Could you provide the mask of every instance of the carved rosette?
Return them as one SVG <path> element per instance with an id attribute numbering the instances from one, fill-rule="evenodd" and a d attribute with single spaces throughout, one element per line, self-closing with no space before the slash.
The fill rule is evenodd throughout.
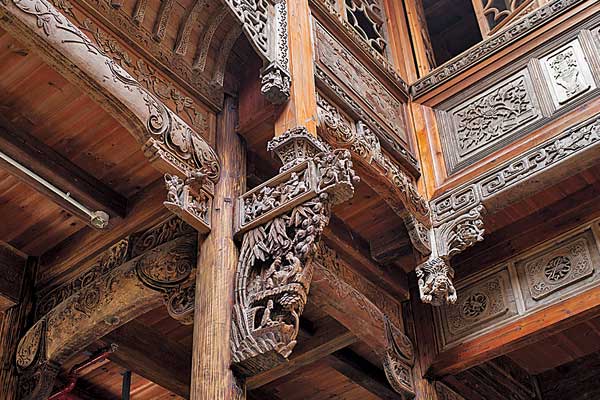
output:
<path id="1" fill-rule="evenodd" d="M 412 373 L 412 367 L 414 364 L 414 351 L 412 343 L 409 338 L 390 322 L 386 316 L 385 321 L 386 345 L 385 357 L 383 363 L 384 371 L 389 383 L 396 392 L 402 395 L 403 399 L 412 399 L 415 395 Z"/>
<path id="2" fill-rule="evenodd" d="M 55 304 L 21 339 L 17 348 L 15 361 L 22 374 L 20 383 L 22 399 L 31 400 L 46 399 L 52 389 L 55 378 L 62 364 L 80 350 L 130 320 L 165 303 L 170 315 L 184 323 L 189 322 L 193 308 L 195 269 L 197 254 L 197 232 L 178 218 L 173 218 L 144 232 L 125 239 L 110 248 L 96 258 L 89 270 L 57 290 L 49 293 L 47 303 Z M 116 262 L 115 254 L 119 254 L 121 265 L 112 265 Z M 104 266 L 98 262 L 104 262 L 111 265 Z M 94 278 L 85 281 L 81 277 Z"/>
<path id="3" fill-rule="evenodd" d="M 304 130 L 294 130 L 274 139 L 268 147 L 278 154 L 288 168 L 271 180 L 243 195 L 238 202 L 239 225 L 237 234 L 243 234 L 242 244 L 236 277 L 236 300 L 231 340 L 234 366 L 243 375 L 251 375 L 273 367 L 288 357 L 295 345 L 299 329 L 299 319 L 306 303 L 313 272 L 312 260 L 324 227 L 328 224 L 332 205 L 349 199 L 353 194 L 353 184 L 358 180 L 353 171 L 349 152 L 345 150 L 328 150 L 316 152 L 327 148 Z M 300 158 L 299 164 L 293 157 Z"/>

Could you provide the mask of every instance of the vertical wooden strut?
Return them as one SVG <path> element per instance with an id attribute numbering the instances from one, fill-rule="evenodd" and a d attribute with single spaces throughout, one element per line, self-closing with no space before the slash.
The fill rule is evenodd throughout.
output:
<path id="1" fill-rule="evenodd" d="M 221 158 L 222 171 L 220 181 L 216 184 L 212 218 L 212 230 L 201 246 L 199 258 L 196 285 L 192 365 L 190 396 L 191 400 L 221 400 L 238 399 L 244 397 L 237 385 L 231 368 L 231 358 L 230 339 L 236 265 L 238 260 L 238 251 L 233 240 L 234 205 L 237 197 L 245 191 L 245 157 L 243 145 L 235 130 L 237 109 L 233 98 L 226 98 L 224 108 L 218 119 L 216 145 Z"/>
<path id="2" fill-rule="evenodd" d="M 23 283 L 20 303 L 10 308 L 0 315 L 0 391 L 2 400 L 17 400 L 20 398 L 19 391 L 18 373 L 16 363 L 16 353 L 19 340 L 26 331 L 33 307 L 33 291 L 37 266 L 37 258 L 30 257 L 27 262 Z"/>
<path id="3" fill-rule="evenodd" d="M 314 77 L 313 52 L 310 9 L 308 0 L 296 0 L 288 2 L 288 39 L 290 63 L 290 71 L 292 78 L 290 99 L 282 107 L 281 113 L 275 123 L 275 135 L 280 135 L 290 129 L 304 126 L 311 135 L 316 136 L 317 132 L 317 110 L 316 89 Z"/>

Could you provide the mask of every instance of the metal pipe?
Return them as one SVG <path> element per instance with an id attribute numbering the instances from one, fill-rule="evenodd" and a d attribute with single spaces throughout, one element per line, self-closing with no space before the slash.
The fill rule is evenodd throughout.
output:
<path id="1" fill-rule="evenodd" d="M 81 203 L 71 197 L 70 193 L 61 190 L 51 183 L 4 153 L 0 151 L 0 159 L 27 175 L 29 177 L 36 181 L 55 194 L 59 196 L 81 211 L 90 218 L 90 223 L 95 227 L 99 229 L 105 228 L 108 224 L 110 217 L 106 212 L 100 210 L 94 211 L 91 210 Z"/>
<path id="2" fill-rule="evenodd" d="M 50 396 L 47 400 L 70 400 L 70 394 L 74 389 L 80 376 L 82 371 L 90 366 L 94 364 L 102 361 L 108 357 L 111 353 L 116 352 L 117 346 L 113 344 L 108 349 L 102 350 L 96 355 L 92 356 L 91 358 L 84 362 L 73 367 L 69 373 L 66 385 L 58 392 Z"/>

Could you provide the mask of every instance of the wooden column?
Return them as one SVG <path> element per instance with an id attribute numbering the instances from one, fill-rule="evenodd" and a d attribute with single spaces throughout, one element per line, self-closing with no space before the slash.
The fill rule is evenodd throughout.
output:
<path id="1" fill-rule="evenodd" d="M 275 134 L 280 135 L 289 129 L 301 126 L 306 127 L 311 134 L 316 136 L 317 118 L 316 88 L 314 77 L 313 51 L 311 21 L 311 14 L 308 0 L 288 1 L 288 19 L 290 70 L 292 79 L 290 100 L 285 103 L 275 123 Z"/>
<path id="2" fill-rule="evenodd" d="M 225 400 L 241 398 L 233 374 L 230 368 L 231 360 L 230 340 L 235 274 L 238 257 L 238 251 L 233 239 L 234 204 L 236 199 L 245 189 L 245 157 L 244 148 L 241 140 L 235 131 L 237 108 L 233 98 L 226 98 L 224 108 L 218 119 L 216 145 L 221 161 L 222 170 L 220 181 L 216 184 L 212 218 L 212 231 L 200 246 L 197 272 L 195 306 L 191 388 L 190 393 L 191 400 Z"/>
<path id="3" fill-rule="evenodd" d="M 26 265 L 20 303 L 10 308 L 0 315 L 0 397 L 4 400 L 18 400 L 18 378 L 16 364 L 16 352 L 19 340 L 26 331 L 28 326 L 33 308 L 33 291 L 35 280 L 35 275 L 37 268 L 37 258 L 29 258 Z"/>

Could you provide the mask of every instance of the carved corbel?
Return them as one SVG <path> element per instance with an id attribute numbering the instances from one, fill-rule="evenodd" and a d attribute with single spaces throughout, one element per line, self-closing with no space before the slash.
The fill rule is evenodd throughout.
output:
<path id="1" fill-rule="evenodd" d="M 454 270 L 450 264 L 450 258 L 478 242 L 483 240 L 484 229 L 482 215 L 484 211 L 483 205 L 479 204 L 472 208 L 464 210 L 460 214 L 451 216 L 434 227 L 430 232 L 432 247 L 432 251 L 427 261 L 417 267 L 415 271 L 417 275 L 421 301 L 437 306 L 447 303 L 454 304 L 457 299 L 457 294 L 453 284 Z"/>
<path id="2" fill-rule="evenodd" d="M 243 237 L 236 277 L 236 299 L 231 341 L 234 365 L 240 374 L 248 376 L 273 367 L 286 359 L 294 348 L 299 329 L 299 319 L 306 303 L 313 272 L 313 256 L 324 227 L 328 224 L 332 205 L 345 201 L 352 197 L 357 179 L 348 150 L 330 150 L 305 130 L 301 128 L 291 130 L 272 140 L 268 148 L 279 156 L 284 166 L 277 176 L 241 196 L 237 204 L 237 235 Z"/>
<path id="3" fill-rule="evenodd" d="M 167 191 L 167 200 L 163 203 L 167 209 L 192 226 L 201 233 L 208 233 L 211 228 L 212 198 L 212 192 L 213 186 L 204 173 L 198 172 L 184 180 L 176 175 L 165 174 L 164 178 Z"/>
<path id="4" fill-rule="evenodd" d="M 280 104 L 286 101 L 290 97 L 291 75 L 289 71 L 288 28 L 288 21 L 287 0 L 223 0 L 241 24 L 244 32 L 255 50 L 263 60 L 264 67 L 261 71 L 261 92 L 271 103 Z"/>
<path id="5" fill-rule="evenodd" d="M 320 134 L 327 140 L 338 146 L 348 149 L 355 155 L 355 159 L 369 172 L 365 174 L 369 179 L 367 183 L 376 191 L 381 194 L 384 199 L 397 214 L 402 217 L 408 230 L 411 241 L 416 249 L 423 255 L 429 255 L 431 251 L 429 240 L 429 228 L 431 224 L 431 214 L 429 205 L 425 198 L 419 193 L 414 182 L 391 157 L 382 150 L 379 139 L 363 121 L 355 122 L 322 96 L 318 95 L 317 99 L 318 103 L 319 127 Z"/>
<path id="6" fill-rule="evenodd" d="M 396 392 L 402 395 L 403 399 L 412 399 L 415 395 L 412 371 L 414 364 L 414 351 L 412 343 L 408 337 L 404 334 L 385 317 L 385 326 L 386 340 L 385 357 L 383 363 L 384 371 L 389 383 Z"/>
<path id="7" fill-rule="evenodd" d="M 142 233 L 122 240 L 98 256 L 83 274 L 42 297 L 39 310 L 46 310 L 19 342 L 16 355 L 16 363 L 22 374 L 20 384 L 21 398 L 25 400 L 45 400 L 52 389 L 55 378 L 63 363 L 82 349 L 122 325 L 150 310 L 165 304 L 170 315 L 184 323 L 191 321 L 197 254 L 198 236 L 194 229 L 179 219 L 173 218 Z"/>

